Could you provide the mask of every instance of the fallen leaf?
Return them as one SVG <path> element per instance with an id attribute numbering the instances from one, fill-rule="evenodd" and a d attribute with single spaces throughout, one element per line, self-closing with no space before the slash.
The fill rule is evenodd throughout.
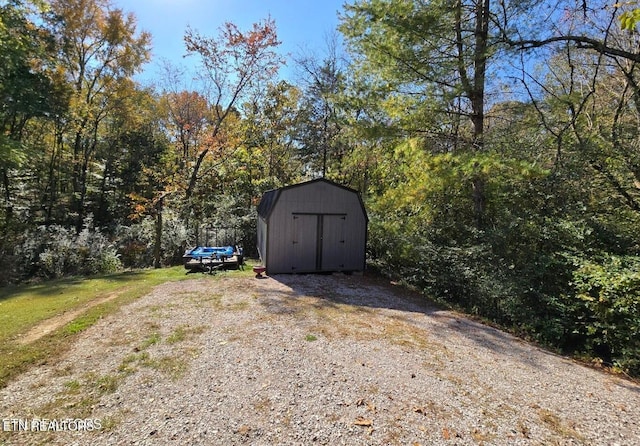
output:
<path id="1" fill-rule="evenodd" d="M 365 418 L 363 417 L 357 417 L 355 421 L 354 420 L 354 425 L 359 426 L 371 426 L 373 425 L 373 421 Z"/>
<path id="2" fill-rule="evenodd" d="M 243 435 L 247 435 L 251 430 L 251 428 L 250 427 L 246 425 L 242 425 L 237 429 L 237 433 Z"/>
<path id="3" fill-rule="evenodd" d="M 370 411 L 374 413 L 376 413 L 376 405 L 371 402 L 363 398 L 360 399 L 356 401 L 356 406 L 360 407 L 366 405 L 368 411 Z"/>
<path id="4" fill-rule="evenodd" d="M 449 430 L 447 428 L 443 428 L 442 431 L 442 435 L 445 440 L 449 440 L 451 436 Z"/>
<path id="5" fill-rule="evenodd" d="M 420 407 L 414 407 L 413 410 L 415 412 L 423 415 L 427 415 L 426 410 L 424 408 Z"/>

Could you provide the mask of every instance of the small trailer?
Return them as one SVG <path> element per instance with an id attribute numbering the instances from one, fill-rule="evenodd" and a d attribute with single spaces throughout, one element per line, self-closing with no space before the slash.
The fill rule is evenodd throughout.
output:
<path id="1" fill-rule="evenodd" d="M 210 247 L 206 246 L 199 246 L 185 251 L 183 256 L 184 264 L 187 273 L 194 272 L 207 272 L 211 274 L 220 269 L 242 269 L 244 263 L 244 259 L 242 249 L 237 246 Z"/>

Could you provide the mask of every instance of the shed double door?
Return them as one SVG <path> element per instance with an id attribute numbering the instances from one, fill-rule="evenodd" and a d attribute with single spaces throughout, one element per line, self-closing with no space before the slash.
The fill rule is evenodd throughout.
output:
<path id="1" fill-rule="evenodd" d="M 292 216 L 293 221 L 292 244 L 292 272 L 331 271 L 338 271 L 344 269 L 345 265 L 346 246 L 345 233 L 347 218 L 346 214 L 294 214 Z"/>

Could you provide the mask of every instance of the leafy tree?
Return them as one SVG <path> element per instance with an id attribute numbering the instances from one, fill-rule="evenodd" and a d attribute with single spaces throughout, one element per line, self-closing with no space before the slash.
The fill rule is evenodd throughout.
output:
<path id="1" fill-rule="evenodd" d="M 359 54 L 355 59 L 360 72 L 364 73 L 364 79 L 371 79 L 370 87 L 378 91 L 391 124 L 396 131 L 413 135 L 435 135 L 442 142 L 449 140 L 445 150 L 461 148 L 471 151 L 482 151 L 484 144 L 484 113 L 488 63 L 491 52 L 489 0 L 450 3 L 436 2 L 423 3 L 406 0 L 363 0 L 347 6 L 340 28 L 353 51 Z M 476 223 L 480 227 L 483 223 L 486 200 L 482 175 L 477 175 L 471 182 Z M 469 118 L 468 125 L 460 121 L 461 116 Z"/>
<path id="2" fill-rule="evenodd" d="M 357 151 L 359 160 L 375 159 L 369 167 L 370 250 L 374 261 L 443 300 L 498 321 L 567 352 L 589 352 L 637 374 L 632 347 L 620 347 L 638 329 L 633 321 L 634 297 L 622 298 L 621 288 L 636 290 L 631 268 L 606 260 L 611 256 L 631 256 L 624 262 L 633 266 L 638 250 L 637 226 L 638 222 L 636 36 L 623 33 L 614 26 L 617 12 L 567 1 L 556 7 L 543 2 L 496 4 L 485 2 L 456 3 L 454 8 L 439 3 L 369 0 L 347 6 L 341 28 L 353 53 L 355 77 L 348 87 L 349 101 L 356 111 L 360 137 L 366 138 L 367 156 Z M 489 78 L 491 62 L 503 78 Z M 612 279 L 620 270 L 625 276 L 624 286 Z M 609 301 L 594 296 L 606 288 Z"/>
<path id="3" fill-rule="evenodd" d="M 50 23 L 58 39 L 61 50 L 60 57 L 65 76 L 73 89 L 67 139 L 71 149 L 73 170 L 71 180 L 73 193 L 72 210 L 75 216 L 77 230 L 81 229 L 85 214 L 93 164 L 105 121 L 114 106 L 115 98 L 122 82 L 133 75 L 149 58 L 150 35 L 144 32 L 136 36 L 136 24 L 134 15 L 125 16 L 122 10 L 113 8 L 109 0 L 55 0 L 51 2 Z"/>
<path id="4" fill-rule="evenodd" d="M 29 125 L 41 120 L 52 121 L 57 116 L 65 112 L 67 100 L 65 87 L 56 70 L 56 49 L 52 34 L 42 25 L 41 16 L 44 6 L 42 2 L 14 1 L 0 3 L 0 187 L 3 205 L 0 214 L 0 231 L 3 235 L 0 241 L 0 268 L 5 272 L 0 280 L 1 285 L 21 275 L 23 271 L 16 271 L 18 257 L 14 253 L 14 246 L 27 229 L 31 221 L 30 210 L 38 207 L 32 198 L 33 188 L 24 185 L 24 169 L 31 165 L 42 149 L 38 145 L 29 145 Z"/>
<path id="5" fill-rule="evenodd" d="M 0 5 L 0 172 L 2 178 L 5 218 L 9 218 L 12 214 L 13 200 L 10 177 L 12 169 L 18 168 L 27 156 L 23 142 L 26 125 L 34 118 L 51 117 L 64 112 L 66 104 L 65 90 L 55 70 L 55 46 L 53 37 L 47 29 L 34 22 L 34 14 L 40 13 L 28 3 L 20 1 L 13 1 Z"/>
<path id="6" fill-rule="evenodd" d="M 330 176 L 336 179 L 340 176 L 342 160 L 346 153 L 345 140 L 341 137 L 344 132 L 345 119 L 343 108 L 340 103 L 340 98 L 345 88 L 345 72 L 346 68 L 338 54 L 337 40 L 335 36 L 328 42 L 327 55 L 320 61 L 314 56 L 303 56 L 297 59 L 297 64 L 302 72 L 302 83 L 304 87 L 304 93 L 301 106 L 301 116 L 298 129 L 298 138 L 301 145 L 300 151 L 306 162 L 306 169 L 313 175 Z"/>
<path id="7" fill-rule="evenodd" d="M 180 169 L 184 169 L 196 159 L 204 145 L 204 140 L 208 132 L 208 127 L 212 119 L 212 113 L 205 97 L 196 92 L 181 91 L 183 92 L 165 94 L 164 103 L 167 113 L 167 121 L 165 128 L 179 153 L 177 154 Z"/>
<path id="8" fill-rule="evenodd" d="M 149 90 L 139 90 L 132 82 L 122 81 L 114 101 L 114 106 L 104 123 L 105 135 L 96 147 L 94 175 L 99 182 L 89 196 L 92 206 L 87 207 L 93 214 L 96 225 L 112 228 L 127 221 L 132 213 L 133 202 L 130 196 L 152 198 L 157 190 L 161 190 L 162 182 L 149 176 L 147 171 L 161 170 L 161 163 L 168 149 L 167 137 L 162 131 L 159 99 L 155 93 Z"/>
<path id="9" fill-rule="evenodd" d="M 260 193 L 267 189 L 293 184 L 301 174 L 303 170 L 296 130 L 300 121 L 300 102 L 302 95 L 300 89 L 284 81 L 274 84 L 270 84 L 264 96 L 256 96 L 252 102 L 246 103 L 243 108 L 245 133 L 244 142 L 251 181 L 255 183 L 257 188 L 256 193 Z"/>
<path id="10" fill-rule="evenodd" d="M 203 67 L 210 105 L 213 115 L 209 132 L 212 147 L 224 147 L 223 123 L 232 118 L 241 104 L 262 87 L 264 82 L 274 76 L 282 62 L 274 51 L 279 44 L 274 20 L 270 19 L 254 24 L 251 30 L 243 32 L 235 24 L 228 22 L 222 26 L 216 38 L 207 37 L 190 28 L 186 32 L 184 38 L 188 52 L 199 55 Z M 208 147 L 203 147 L 198 154 L 185 189 L 186 198 L 190 199 L 195 190 L 203 163 L 212 150 Z"/>
<path id="11" fill-rule="evenodd" d="M 640 284 L 639 261 L 637 256 L 616 256 L 606 255 L 601 258 L 589 260 L 583 259 L 575 259 L 578 267 L 574 274 L 575 296 L 563 296 L 569 303 L 574 311 L 572 315 L 577 322 L 573 328 L 572 339 L 579 342 L 577 349 L 582 352 L 598 354 L 601 361 L 615 366 L 636 376 L 640 373 L 640 304 Z"/>

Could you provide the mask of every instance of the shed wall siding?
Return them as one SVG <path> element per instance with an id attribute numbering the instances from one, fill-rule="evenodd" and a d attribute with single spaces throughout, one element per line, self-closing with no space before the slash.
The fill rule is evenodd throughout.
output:
<path id="1" fill-rule="evenodd" d="M 269 274 L 328 270 L 332 271 L 347 270 L 363 270 L 365 261 L 364 257 L 366 238 L 366 217 L 357 194 L 346 189 L 324 182 L 315 182 L 282 190 L 266 224 L 268 244 L 265 248 L 266 256 L 265 263 Z M 319 249 L 321 266 L 316 263 Z M 319 240 L 317 234 L 322 231 L 323 237 Z"/>

